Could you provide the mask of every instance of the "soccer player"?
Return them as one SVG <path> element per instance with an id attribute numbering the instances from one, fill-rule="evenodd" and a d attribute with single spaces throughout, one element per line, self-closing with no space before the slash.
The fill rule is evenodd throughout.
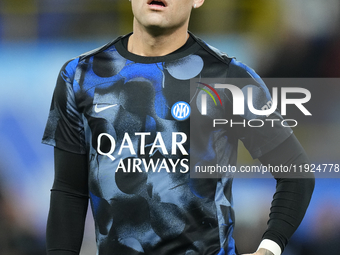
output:
<path id="1" fill-rule="evenodd" d="M 216 118 L 231 119 L 232 95 L 228 89 L 221 89 L 217 91 L 221 105 L 215 106 L 211 97 L 206 99 L 206 109 L 202 111 L 202 93 L 214 88 L 205 82 L 204 78 L 218 78 L 224 81 L 241 78 L 251 81 L 256 104 L 264 105 L 271 99 L 268 90 L 254 71 L 207 44 L 188 31 L 189 16 L 193 8 L 199 8 L 205 0 L 130 0 L 134 16 L 133 33 L 118 38 L 102 47 L 70 60 L 63 66 L 56 84 L 43 142 L 55 147 L 55 178 L 51 193 L 51 201 L 47 227 L 47 251 L 49 255 L 70 255 L 79 254 L 82 241 L 86 213 L 89 197 L 95 222 L 98 255 L 129 255 L 136 254 L 157 255 L 192 254 L 209 255 L 238 255 L 233 237 L 234 221 L 231 190 L 232 176 L 216 178 L 190 178 L 190 165 L 207 165 L 211 164 L 236 165 L 237 140 L 241 139 L 253 157 L 259 158 L 262 163 L 274 165 L 304 164 L 308 162 L 305 152 L 289 128 L 283 127 L 276 121 L 274 126 L 255 129 L 243 128 L 215 128 L 205 124 Z M 300 223 L 308 206 L 314 186 L 313 175 L 308 178 L 282 178 L 275 174 L 277 189 L 273 199 L 268 227 L 255 255 L 279 255 Z M 199 82 L 193 94 L 189 82 L 195 77 Z M 251 118 L 249 111 L 238 117 L 240 121 Z M 235 82 L 239 89 L 245 89 L 250 83 Z M 280 114 L 275 111 L 270 117 L 280 119 Z"/>

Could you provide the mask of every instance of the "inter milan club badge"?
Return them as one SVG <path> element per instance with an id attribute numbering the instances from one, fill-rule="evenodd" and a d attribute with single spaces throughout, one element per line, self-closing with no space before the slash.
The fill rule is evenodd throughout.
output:
<path id="1" fill-rule="evenodd" d="M 172 116 L 177 120 L 180 121 L 187 120 L 185 119 L 189 118 L 191 111 L 190 105 L 187 103 L 183 101 L 178 101 L 172 106 L 171 111 Z"/>

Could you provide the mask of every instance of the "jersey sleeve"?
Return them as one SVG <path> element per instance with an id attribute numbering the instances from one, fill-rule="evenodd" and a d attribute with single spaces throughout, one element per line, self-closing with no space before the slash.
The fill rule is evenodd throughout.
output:
<path id="1" fill-rule="evenodd" d="M 244 105 L 244 114 L 234 116 L 235 118 L 237 133 L 239 140 L 241 140 L 253 158 L 258 158 L 272 150 L 288 138 L 293 132 L 292 130 L 284 120 L 277 108 L 269 116 L 263 115 L 257 115 L 252 112 L 249 107 L 248 96 L 249 98 L 249 87 L 252 91 L 252 104 L 255 109 L 260 110 L 269 109 L 273 103 L 272 96 L 267 87 L 263 81 L 254 70 L 245 65 L 244 64 L 233 59 L 231 62 L 231 76 L 238 77 L 242 80 L 243 79 L 241 87 L 244 97 L 245 102 Z M 251 83 L 244 83 L 244 79 L 249 82 Z"/>
<path id="2" fill-rule="evenodd" d="M 63 150 L 75 153 L 82 154 L 86 154 L 85 145 L 84 128 L 82 115 L 78 110 L 73 85 L 76 67 L 78 63 L 78 59 L 73 59 L 65 64 L 59 73 L 51 104 L 50 110 L 47 122 L 42 141 L 42 143 L 50 145 Z"/>

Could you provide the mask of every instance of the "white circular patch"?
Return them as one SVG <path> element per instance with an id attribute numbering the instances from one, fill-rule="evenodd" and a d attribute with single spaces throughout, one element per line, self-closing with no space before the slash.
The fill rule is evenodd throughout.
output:
<path id="1" fill-rule="evenodd" d="M 177 79 L 182 80 L 188 80 L 195 77 L 202 71 L 204 64 L 203 59 L 199 56 L 195 55 L 191 55 L 172 62 L 166 64 L 165 67 L 171 76 Z"/>

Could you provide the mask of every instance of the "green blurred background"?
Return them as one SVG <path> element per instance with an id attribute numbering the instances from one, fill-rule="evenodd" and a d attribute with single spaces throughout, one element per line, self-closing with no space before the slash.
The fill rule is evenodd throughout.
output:
<path id="1" fill-rule="evenodd" d="M 0 208 L 0 255 L 44 255 L 45 243 L 44 236 L 49 203 L 49 193 L 53 180 L 53 149 L 40 144 L 57 75 L 62 65 L 71 58 L 100 46 L 120 35 L 131 31 L 133 19 L 129 0 L 0 0 Z M 190 30 L 212 45 L 254 68 L 261 77 L 284 78 L 340 78 L 340 0 L 207 0 L 201 8 L 193 10 Z M 304 220 L 283 255 L 312 255 L 317 254 L 338 255 L 340 251 L 340 204 L 340 178 L 318 178 L 312 202 Z M 340 86 L 324 86 L 320 84 L 311 86 L 312 98 L 309 106 L 314 116 L 301 122 L 294 131 L 314 163 L 340 163 L 340 104 L 338 98 Z M 253 252 L 259 243 L 268 219 L 270 202 L 275 188 L 275 179 L 235 179 L 233 192 L 236 215 L 236 242 L 241 252 Z M 88 216 L 82 255 L 96 254 L 93 220 Z M 252 164 L 249 154 L 240 146 L 240 164 Z"/>

